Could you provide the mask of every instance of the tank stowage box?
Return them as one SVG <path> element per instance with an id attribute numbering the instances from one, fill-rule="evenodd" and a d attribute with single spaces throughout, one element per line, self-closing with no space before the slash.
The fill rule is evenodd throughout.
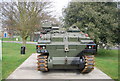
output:
<path id="1" fill-rule="evenodd" d="M 37 56 L 38 64 L 37 62 L 38 66 L 39 67 L 37 67 L 39 71 L 47 71 L 51 69 L 76 69 L 80 70 L 80 72 L 84 73 L 88 73 L 92 71 L 94 68 L 94 54 L 96 53 L 97 49 L 97 47 L 95 43 L 88 37 L 86 37 L 84 33 L 76 32 L 67 32 L 63 34 L 54 33 L 56 34 L 50 34 L 48 33 L 46 37 L 50 37 L 45 39 L 44 39 L 40 38 L 37 45 L 36 46 L 36 50 L 39 55 Z M 46 41 L 49 41 L 49 43 L 46 43 Z M 42 35 L 43 37 L 43 38 L 46 36 Z M 59 40 L 56 39 L 61 39 Z"/>

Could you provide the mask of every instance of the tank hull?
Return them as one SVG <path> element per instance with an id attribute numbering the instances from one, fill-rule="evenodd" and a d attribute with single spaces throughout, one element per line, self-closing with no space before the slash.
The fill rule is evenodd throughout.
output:
<path id="1" fill-rule="evenodd" d="M 84 73 L 88 73 L 92 71 L 94 68 L 94 55 L 97 51 L 97 47 L 95 43 L 91 40 L 90 39 L 89 37 L 85 37 L 85 35 L 78 33 L 67 33 L 63 34 L 53 34 L 49 35 L 50 39 L 49 37 L 50 41 L 48 45 L 48 43 L 44 43 L 44 40 L 42 43 L 40 40 L 36 46 L 36 50 L 39 55 L 38 56 L 38 70 L 41 71 L 47 71 L 53 69 L 75 69 L 80 70 L 80 72 Z M 42 38 L 46 39 L 47 35 L 46 35 Z"/>

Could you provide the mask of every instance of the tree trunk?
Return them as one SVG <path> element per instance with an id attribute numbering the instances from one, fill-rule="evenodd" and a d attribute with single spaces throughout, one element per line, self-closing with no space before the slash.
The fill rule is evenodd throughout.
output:
<path id="1" fill-rule="evenodd" d="M 30 41 L 34 41 L 34 35 L 33 32 L 30 36 Z"/>
<path id="2" fill-rule="evenodd" d="M 26 46 L 26 39 L 22 38 L 22 45 L 25 46 Z"/>

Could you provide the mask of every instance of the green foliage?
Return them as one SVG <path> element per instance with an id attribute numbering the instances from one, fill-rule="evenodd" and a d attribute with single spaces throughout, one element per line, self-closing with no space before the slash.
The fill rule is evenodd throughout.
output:
<path id="1" fill-rule="evenodd" d="M 8 77 L 18 66 L 28 58 L 31 54 L 35 52 L 35 45 L 30 45 L 28 44 L 26 45 L 27 49 L 26 48 L 26 53 L 23 57 L 20 53 L 21 44 L 11 43 L 2 43 L 2 51 L 3 49 L 2 58 L 3 58 L 2 63 L 2 79 L 4 79 Z"/>
<path id="2" fill-rule="evenodd" d="M 70 26 L 74 24 L 76 24 L 81 30 L 82 31 L 83 31 L 89 34 L 91 38 L 93 38 L 97 44 L 98 42 L 99 44 L 99 41 L 105 44 L 112 44 L 116 42 L 118 43 L 119 42 L 118 39 L 118 33 L 120 29 L 118 26 L 118 11 L 116 3 L 112 2 L 91 2 L 87 3 L 89 2 L 84 3 L 80 2 L 71 2 L 68 6 L 64 11 L 65 16 L 64 17 L 65 24 L 66 26 Z M 85 29 L 86 27 L 87 29 L 87 30 Z"/>

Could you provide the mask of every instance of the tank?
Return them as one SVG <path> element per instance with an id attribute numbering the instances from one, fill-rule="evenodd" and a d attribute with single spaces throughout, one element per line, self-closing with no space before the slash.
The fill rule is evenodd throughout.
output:
<path id="1" fill-rule="evenodd" d="M 38 54 L 37 58 L 38 62 L 37 61 L 38 66 L 38 68 L 37 66 L 38 71 L 42 71 L 43 72 L 48 71 L 52 69 L 68 69 L 72 70 L 74 69 L 78 70 L 82 73 L 87 73 L 91 72 L 94 68 L 94 63 L 95 65 L 94 58 L 94 53 L 95 55 L 97 51 L 97 47 L 95 43 L 87 35 L 81 32 L 78 28 L 79 27 L 74 27 L 72 28 L 77 28 L 77 30 L 73 29 L 75 30 L 70 29 L 70 31 L 63 33 L 58 33 L 50 34 L 52 33 L 43 34 L 41 38 L 38 40 L 38 44 L 36 46 L 36 50 Z"/>

